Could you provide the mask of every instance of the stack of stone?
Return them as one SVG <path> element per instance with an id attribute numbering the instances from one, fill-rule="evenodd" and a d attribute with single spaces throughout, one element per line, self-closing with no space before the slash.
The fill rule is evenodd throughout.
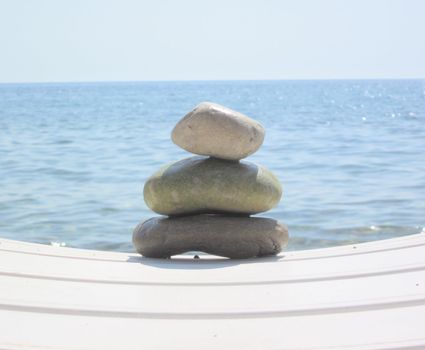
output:
<path id="1" fill-rule="evenodd" d="M 216 104 L 204 102 L 199 105 L 179 121 L 172 132 L 172 139 L 175 144 L 192 153 L 200 155 L 185 159 L 166 165 L 148 179 L 144 187 L 144 199 L 149 208 L 158 213 L 165 215 L 149 219 L 139 224 L 135 229 L 133 235 L 133 244 L 138 252 L 147 257 L 165 258 L 190 251 L 199 251 L 231 258 L 247 258 L 272 255 L 277 254 L 288 241 L 288 232 L 285 226 L 274 219 L 249 216 L 272 209 L 281 200 L 282 188 L 276 176 L 264 167 L 240 160 L 257 151 L 264 139 L 264 128 L 257 122 L 242 114 Z"/>

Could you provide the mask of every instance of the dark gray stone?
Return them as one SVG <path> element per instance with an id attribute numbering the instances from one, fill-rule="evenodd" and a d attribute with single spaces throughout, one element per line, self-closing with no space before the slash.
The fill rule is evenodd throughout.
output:
<path id="1" fill-rule="evenodd" d="M 275 255 L 288 243 L 288 232 L 286 226 L 273 219 L 257 217 L 244 217 L 217 215 L 196 215 L 170 218 L 164 217 L 157 217 L 149 219 L 139 224 L 133 232 L 133 243 L 137 251 L 144 256 L 154 258 L 164 258 L 190 251 L 200 251 L 211 254 L 230 258 L 239 259 Z"/>

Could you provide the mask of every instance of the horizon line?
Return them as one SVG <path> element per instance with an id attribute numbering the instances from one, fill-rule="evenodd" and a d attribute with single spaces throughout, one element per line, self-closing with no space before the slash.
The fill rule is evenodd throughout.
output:
<path id="1" fill-rule="evenodd" d="M 411 78 L 395 78 L 388 77 L 384 78 L 312 78 L 270 79 L 198 79 L 156 79 L 152 80 L 148 79 L 144 80 L 95 80 L 55 81 L 19 81 L 15 82 L 11 81 L 7 82 L 0 82 L 0 85 L 8 85 L 31 84 L 86 84 L 109 83 L 160 83 L 199 82 L 272 82 L 295 81 L 361 81 L 398 80 L 425 80 L 425 77 Z"/>

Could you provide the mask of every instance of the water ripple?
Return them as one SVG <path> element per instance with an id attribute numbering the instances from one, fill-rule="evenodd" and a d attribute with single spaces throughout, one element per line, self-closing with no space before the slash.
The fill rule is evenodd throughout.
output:
<path id="1" fill-rule="evenodd" d="M 288 249 L 303 249 L 367 241 L 420 232 L 425 225 L 425 164 L 423 157 L 425 134 L 425 82 L 420 80 L 376 81 L 175 82 L 171 83 L 28 84 L 0 85 L 0 225 L 2 237 L 83 248 L 131 251 L 131 231 L 140 220 L 156 215 L 148 210 L 142 199 L 143 182 L 164 163 L 187 157 L 187 153 L 174 145 L 170 139 L 171 129 L 182 116 L 200 101 L 211 100 L 241 111 L 259 120 L 266 127 L 266 138 L 261 149 L 248 159 L 270 168 L 283 181 L 284 197 L 277 207 L 261 216 L 275 217 L 288 225 L 291 237 Z"/>

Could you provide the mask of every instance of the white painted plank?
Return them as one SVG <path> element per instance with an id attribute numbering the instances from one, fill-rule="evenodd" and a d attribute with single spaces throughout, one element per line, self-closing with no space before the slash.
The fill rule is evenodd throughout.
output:
<path id="1" fill-rule="evenodd" d="M 285 253 L 275 258 L 240 261 L 213 258 L 196 260 L 184 257 L 168 260 L 145 259 L 133 254 L 102 252 L 45 246 L 8 240 L 0 240 L 0 349 L 86 349 L 187 348 L 306 349 L 339 348 L 362 349 L 396 349 L 425 347 L 425 335 L 422 325 L 425 320 L 425 233 L 400 238 L 349 246 Z"/>

